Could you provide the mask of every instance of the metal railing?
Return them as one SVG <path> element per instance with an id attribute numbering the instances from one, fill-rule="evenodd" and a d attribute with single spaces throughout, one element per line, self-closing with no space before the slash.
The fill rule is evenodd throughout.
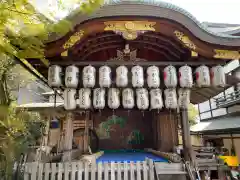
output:
<path id="1" fill-rule="evenodd" d="M 224 95 L 224 96 L 214 99 L 216 100 L 216 104 L 217 108 L 222 108 L 232 106 L 236 104 L 240 104 L 240 90 L 237 90 L 231 93 L 227 94 Z"/>

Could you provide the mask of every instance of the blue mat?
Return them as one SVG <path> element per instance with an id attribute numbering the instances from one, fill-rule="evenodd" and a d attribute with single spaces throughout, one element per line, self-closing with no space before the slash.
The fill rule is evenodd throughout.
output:
<path id="1" fill-rule="evenodd" d="M 104 152 L 104 154 L 100 157 L 97 159 L 97 163 L 101 162 L 105 163 L 103 162 L 130 162 L 130 161 L 134 162 L 139 161 L 143 161 L 147 158 L 151 159 L 155 162 L 168 162 L 168 160 L 164 158 L 157 156 L 151 153 L 145 152 L 131 152 L 125 151 L 127 152 Z"/>

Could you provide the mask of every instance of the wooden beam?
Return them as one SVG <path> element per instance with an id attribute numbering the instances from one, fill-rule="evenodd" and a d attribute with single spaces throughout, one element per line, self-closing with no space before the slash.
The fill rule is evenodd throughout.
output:
<path id="1" fill-rule="evenodd" d="M 65 59 L 64 61 L 53 61 L 52 60 L 51 65 L 70 66 L 68 65 L 85 66 L 89 65 L 98 66 L 106 65 L 113 66 L 121 66 L 119 65 L 131 66 L 135 65 L 146 66 L 154 65 L 159 66 L 166 66 L 170 64 L 174 66 L 181 66 L 187 64 L 193 66 L 198 66 L 203 64 L 205 65 L 212 66 L 217 64 L 219 63 L 214 60 L 207 60 L 201 61 L 203 60 L 189 61 L 183 61 L 185 60 L 179 61 L 147 61 L 144 59 L 138 58 L 139 61 L 97 61 L 82 61 L 79 59 L 74 61 Z M 73 58 L 69 58 L 67 59 L 71 59 Z"/>

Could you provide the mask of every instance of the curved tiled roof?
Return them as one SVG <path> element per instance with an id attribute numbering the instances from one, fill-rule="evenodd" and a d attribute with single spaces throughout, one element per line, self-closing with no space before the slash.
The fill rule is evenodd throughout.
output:
<path id="1" fill-rule="evenodd" d="M 82 14 L 78 12 L 74 12 L 66 18 L 68 20 L 72 22 L 74 26 L 89 20 L 100 18 L 109 17 L 131 16 L 146 17 L 151 17 L 167 19 L 174 21 L 184 26 L 191 31 L 193 35 L 206 42 L 216 44 L 227 46 L 235 46 L 240 47 L 240 36 L 234 36 L 228 33 L 214 32 L 210 30 L 207 26 L 200 22 L 191 14 L 182 8 L 167 2 L 152 0 L 148 1 L 148 0 L 133 1 L 127 0 L 109 0 L 102 5 L 102 7 L 90 15 Z M 59 38 L 55 36 L 50 37 L 50 41 Z"/>
<path id="2" fill-rule="evenodd" d="M 168 9 L 173 10 L 182 14 L 186 16 L 191 19 L 194 23 L 202 29 L 211 34 L 214 35 L 221 37 L 232 38 L 240 38 L 240 37 L 236 36 L 228 35 L 230 34 L 218 33 L 214 32 L 208 29 L 208 27 L 201 23 L 190 13 L 184 9 L 178 6 L 171 3 L 166 2 L 162 1 L 150 0 L 151 1 L 147 0 L 133 1 L 127 0 L 111 0 L 107 2 L 105 2 L 103 6 L 111 5 L 115 5 L 125 3 L 137 4 L 150 5 L 157 6 L 159 7 Z"/>

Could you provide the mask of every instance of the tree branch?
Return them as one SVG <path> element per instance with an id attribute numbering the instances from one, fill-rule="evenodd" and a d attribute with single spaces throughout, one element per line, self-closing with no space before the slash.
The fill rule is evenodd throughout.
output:
<path id="1" fill-rule="evenodd" d="M 4 8 L 2 9 L 7 9 L 7 10 L 21 14 L 28 15 L 33 15 L 35 14 L 23 12 L 16 10 L 8 8 Z"/>

